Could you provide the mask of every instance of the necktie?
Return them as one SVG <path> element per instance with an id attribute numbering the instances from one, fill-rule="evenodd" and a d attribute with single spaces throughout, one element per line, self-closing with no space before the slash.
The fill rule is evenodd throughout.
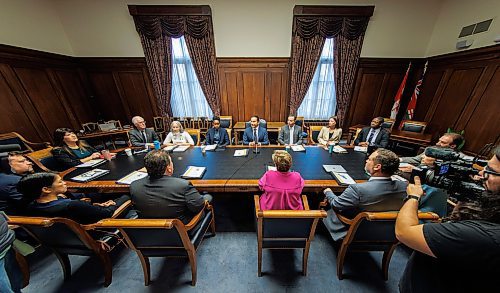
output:
<path id="1" fill-rule="evenodd" d="M 254 138 L 254 142 L 257 143 L 258 141 L 257 133 L 257 129 L 254 128 L 253 134 Z"/>
<path id="2" fill-rule="evenodd" d="M 149 142 L 147 141 L 147 137 L 145 131 L 142 131 L 142 135 L 144 139 L 144 143 L 145 143 Z"/>
<path id="3" fill-rule="evenodd" d="M 370 133 L 367 140 L 367 141 L 370 145 L 373 138 L 375 132 L 372 128 L 370 131 Z"/>

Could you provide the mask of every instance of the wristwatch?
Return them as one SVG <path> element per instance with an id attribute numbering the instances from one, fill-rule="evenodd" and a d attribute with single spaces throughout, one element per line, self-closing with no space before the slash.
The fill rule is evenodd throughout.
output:
<path id="1" fill-rule="evenodd" d="M 405 202 L 410 199 L 414 199 L 418 201 L 416 202 L 420 202 L 420 197 L 415 195 L 406 195 L 408 196 L 404 199 L 404 203 Z"/>

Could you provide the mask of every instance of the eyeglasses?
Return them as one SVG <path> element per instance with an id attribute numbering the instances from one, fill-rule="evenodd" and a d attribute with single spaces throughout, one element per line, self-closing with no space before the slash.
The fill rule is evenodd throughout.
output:
<path id="1" fill-rule="evenodd" d="M 498 172 L 493 171 L 489 166 L 485 166 L 483 170 L 484 175 L 484 179 L 487 179 L 489 174 L 496 176 L 500 176 L 500 173 Z"/>

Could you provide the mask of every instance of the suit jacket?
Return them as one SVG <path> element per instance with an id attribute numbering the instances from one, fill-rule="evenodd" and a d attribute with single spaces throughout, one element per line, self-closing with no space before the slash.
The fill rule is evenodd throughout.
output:
<path id="1" fill-rule="evenodd" d="M 258 142 L 259 142 L 264 145 L 269 145 L 269 141 L 268 136 L 267 129 L 263 128 L 264 127 L 259 127 L 258 130 Z M 253 128 L 249 127 L 245 129 L 243 136 L 243 144 L 247 146 L 250 142 L 254 141 Z"/>
<path id="2" fill-rule="evenodd" d="M 140 131 L 134 128 L 133 130 L 129 131 L 130 143 L 131 141 L 132 146 L 137 147 L 145 147 L 146 142 Z M 154 130 L 146 128 L 145 131 L 147 139 L 147 143 L 153 143 L 155 140 L 160 141 L 159 137 L 158 136 Z"/>
<path id="3" fill-rule="evenodd" d="M 283 145 L 288 144 L 289 144 L 290 134 L 290 130 L 288 125 L 285 125 L 280 129 L 278 137 L 278 142 Z M 303 140 L 302 131 L 301 127 L 294 125 L 293 130 L 292 137 L 293 135 L 293 143 L 296 144 L 303 144 Z"/>
<path id="4" fill-rule="evenodd" d="M 378 148 L 386 148 L 389 142 L 390 133 L 385 130 L 386 129 L 380 128 L 380 131 L 375 140 L 375 146 Z M 368 137 L 371 127 L 366 127 L 361 130 L 361 131 L 355 141 L 355 145 L 357 145 L 361 142 L 366 142 L 368 138 Z"/>
<path id="5" fill-rule="evenodd" d="M 20 180 L 22 176 L 15 174 L 10 174 L 0 173 L 0 211 L 5 211 L 7 214 L 12 215 L 17 214 L 19 208 L 23 201 L 23 196 L 17 189 L 17 184 Z"/>
<path id="6" fill-rule="evenodd" d="M 186 224 L 190 221 L 193 216 L 203 209 L 205 200 L 189 181 L 179 178 L 164 175 L 163 177 L 155 179 L 150 178 L 149 176 L 133 182 L 130 186 L 130 193 L 132 201 L 140 218 L 166 218 L 170 219 L 177 218 Z"/>
<path id="7" fill-rule="evenodd" d="M 51 152 L 55 161 L 64 169 L 68 169 L 75 166 L 82 164 L 81 160 L 74 153 L 70 153 L 65 150 L 64 148 L 60 147 L 56 147 L 51 150 Z M 88 151 L 92 154 L 99 151 L 94 148 L 90 146 L 89 145 Z"/>
<path id="8" fill-rule="evenodd" d="M 319 143 L 323 145 L 327 145 L 329 141 L 330 142 L 339 143 L 342 135 L 342 130 L 341 128 L 337 128 L 335 129 L 331 138 L 329 136 L 329 128 L 327 127 L 322 127 L 322 128 L 319 133 L 317 138 Z"/>
<path id="9" fill-rule="evenodd" d="M 353 218 L 359 213 L 363 211 L 370 211 L 374 212 L 383 211 L 392 211 L 400 209 L 406 196 L 406 189 L 407 183 L 400 181 L 394 181 L 389 178 L 377 179 L 371 178 L 368 182 L 350 185 L 339 197 L 330 192 L 325 195 L 330 204 L 332 209 L 327 212 L 328 216 L 323 221 L 325 225 L 335 241 L 344 238 L 347 233 L 348 227 L 341 222 L 336 215 L 333 209 L 345 216 L 349 218 Z"/>
<path id="10" fill-rule="evenodd" d="M 418 166 L 421 164 L 421 161 L 423 157 L 424 153 L 423 153 L 413 157 L 402 157 L 400 158 L 402 163 L 407 163 L 411 165 Z"/>
<path id="11" fill-rule="evenodd" d="M 221 127 L 220 129 L 219 127 L 219 134 L 220 136 L 218 146 L 225 146 L 231 143 L 227 132 L 226 129 Z M 208 129 L 206 136 L 205 145 L 209 145 L 214 144 L 215 128 L 211 127 L 213 128 Z"/>

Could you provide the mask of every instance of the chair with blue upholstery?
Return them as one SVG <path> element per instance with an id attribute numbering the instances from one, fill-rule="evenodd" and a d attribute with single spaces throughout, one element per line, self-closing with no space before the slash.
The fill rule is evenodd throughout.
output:
<path id="1" fill-rule="evenodd" d="M 411 132 L 423 134 L 427 125 L 427 122 L 414 121 L 410 120 L 403 120 L 401 126 L 401 130 Z"/>
<path id="2" fill-rule="evenodd" d="M 54 159 L 51 150 L 54 148 L 51 147 L 37 151 L 32 152 L 26 155 L 35 165 L 43 171 L 48 172 L 60 172 L 66 170 L 66 168 L 60 164 Z"/>

